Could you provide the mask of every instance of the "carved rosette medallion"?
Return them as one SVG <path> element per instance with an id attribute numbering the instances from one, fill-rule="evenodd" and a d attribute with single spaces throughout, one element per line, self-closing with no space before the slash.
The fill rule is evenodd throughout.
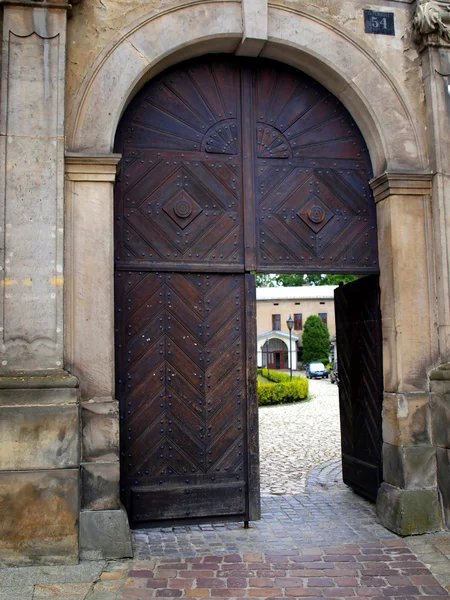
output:
<path id="1" fill-rule="evenodd" d="M 183 199 L 183 200 L 178 201 L 173 208 L 173 210 L 177 217 L 184 219 L 188 217 L 192 214 L 192 207 L 191 203 L 187 200 Z"/>
<path id="2" fill-rule="evenodd" d="M 320 199 L 317 195 L 313 194 L 309 199 L 306 204 L 301 210 L 297 212 L 297 216 L 316 234 L 333 218 L 334 214 Z"/>
<path id="3" fill-rule="evenodd" d="M 324 220 L 325 216 L 325 211 L 319 206 L 316 205 L 309 209 L 308 213 L 308 217 L 312 223 L 316 224 L 320 223 Z"/>
<path id="4" fill-rule="evenodd" d="M 167 202 L 163 208 L 163 210 L 181 229 L 185 229 L 192 221 L 204 211 L 202 209 L 198 204 L 185 190 L 180 190 Z"/>

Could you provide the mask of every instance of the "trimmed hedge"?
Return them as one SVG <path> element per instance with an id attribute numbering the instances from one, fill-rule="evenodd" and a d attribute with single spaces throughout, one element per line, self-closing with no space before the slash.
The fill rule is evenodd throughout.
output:
<path id="1" fill-rule="evenodd" d="M 266 369 L 268 368 L 258 368 L 258 373 L 267 379 L 276 383 L 290 382 L 290 375 L 285 373 L 281 373 L 277 371 Z M 302 379 L 297 376 L 293 376 L 292 381 L 296 379 Z"/>
<path id="2" fill-rule="evenodd" d="M 258 383 L 258 403 L 260 406 L 296 402 L 307 398 L 309 391 L 309 382 L 305 377 L 293 376 L 291 382 L 289 374 L 283 373 L 265 368 L 259 368 L 258 373 L 273 383 Z"/>
<path id="3" fill-rule="evenodd" d="M 308 395 L 309 386 L 308 384 L 308 380 L 304 378 L 296 377 L 295 380 L 279 383 L 274 383 L 264 384 L 258 383 L 258 403 L 260 406 L 296 402 L 305 399 Z"/>

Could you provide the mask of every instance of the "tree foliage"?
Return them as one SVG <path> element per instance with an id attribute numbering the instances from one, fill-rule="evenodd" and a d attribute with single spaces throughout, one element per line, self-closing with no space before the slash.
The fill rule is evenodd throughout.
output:
<path id="1" fill-rule="evenodd" d="M 357 279 L 356 275 L 322 274 L 280 274 L 276 275 L 272 274 L 258 274 L 256 277 L 257 287 L 287 287 L 307 285 L 311 285 L 315 286 L 322 285 L 337 285 L 341 282 L 347 283 Z"/>
<path id="2" fill-rule="evenodd" d="M 256 274 L 256 286 L 259 287 L 274 287 L 278 286 L 275 275 L 267 274 Z"/>
<path id="3" fill-rule="evenodd" d="M 315 315 L 311 315 L 305 322 L 303 330 L 302 342 L 303 348 L 303 363 L 305 364 L 316 361 L 322 361 L 324 357 L 328 357 L 330 349 L 330 335 L 327 327 L 319 316 Z"/>

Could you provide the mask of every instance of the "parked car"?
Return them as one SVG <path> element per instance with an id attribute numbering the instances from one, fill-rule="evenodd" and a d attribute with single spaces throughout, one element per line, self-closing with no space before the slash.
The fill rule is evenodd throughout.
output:
<path id="1" fill-rule="evenodd" d="M 323 363 L 317 362 L 310 362 L 306 368 L 306 374 L 307 378 L 328 378 L 328 371 Z"/>

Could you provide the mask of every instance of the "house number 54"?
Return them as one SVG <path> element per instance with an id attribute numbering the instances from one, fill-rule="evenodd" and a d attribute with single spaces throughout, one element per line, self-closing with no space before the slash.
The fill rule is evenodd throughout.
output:
<path id="1" fill-rule="evenodd" d="M 394 14 L 392 13 L 380 12 L 368 10 L 364 10 L 364 14 L 365 32 L 373 34 L 395 35 Z"/>

